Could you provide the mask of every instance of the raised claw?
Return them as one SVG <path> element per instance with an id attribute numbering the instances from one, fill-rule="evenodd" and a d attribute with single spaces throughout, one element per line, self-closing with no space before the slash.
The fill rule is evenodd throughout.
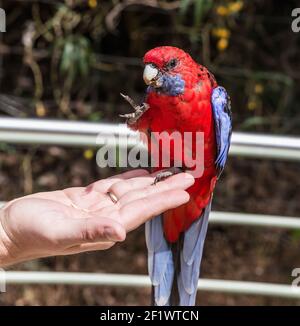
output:
<path id="1" fill-rule="evenodd" d="M 135 117 L 135 113 L 129 113 L 127 114 L 120 114 L 119 116 L 123 118 L 128 118 L 126 119 L 134 118 Z"/>
<path id="2" fill-rule="evenodd" d="M 128 124 L 132 124 L 136 123 L 139 118 L 148 110 L 150 106 L 146 103 L 144 103 L 141 105 L 137 105 L 134 101 L 133 99 L 132 99 L 128 96 L 121 93 L 119 94 L 134 108 L 135 112 L 127 114 L 122 114 L 118 116 L 129 119 L 127 121 Z"/>
<path id="3" fill-rule="evenodd" d="M 129 96 L 122 93 L 119 94 L 133 107 L 136 111 L 136 109 L 138 106 L 130 96 L 129 98 Z"/>

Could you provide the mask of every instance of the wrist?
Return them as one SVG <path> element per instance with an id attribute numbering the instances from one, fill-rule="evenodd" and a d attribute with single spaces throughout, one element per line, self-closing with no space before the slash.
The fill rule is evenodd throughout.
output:
<path id="1" fill-rule="evenodd" d="M 4 267 L 14 263 L 16 259 L 14 257 L 12 254 L 12 243 L 5 229 L 6 220 L 10 217 L 8 217 L 8 212 L 9 210 L 7 204 L 4 208 L 0 209 L 0 267 Z"/>

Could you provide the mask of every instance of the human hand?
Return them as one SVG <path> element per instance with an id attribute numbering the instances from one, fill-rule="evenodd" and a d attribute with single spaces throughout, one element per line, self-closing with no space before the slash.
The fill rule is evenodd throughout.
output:
<path id="1" fill-rule="evenodd" d="M 151 218 L 169 209 L 182 205 L 189 200 L 189 194 L 184 191 L 194 183 L 193 177 L 185 173 L 178 174 L 156 184 L 152 185 L 156 174 L 150 175 L 146 170 L 134 170 L 106 179 L 100 180 L 86 187 L 69 188 L 57 191 L 39 193 L 20 198 L 9 202 L 0 212 L 0 267 L 23 261 L 36 258 L 57 255 L 66 255 L 95 250 L 103 250 L 111 247 L 117 242 L 124 241 L 128 232 L 136 228 Z M 107 192 L 111 193 L 119 200 L 115 204 Z"/>

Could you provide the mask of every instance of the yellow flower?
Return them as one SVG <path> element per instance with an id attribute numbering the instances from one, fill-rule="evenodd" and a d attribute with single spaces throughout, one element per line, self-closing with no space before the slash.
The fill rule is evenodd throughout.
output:
<path id="1" fill-rule="evenodd" d="M 217 43 L 217 47 L 219 51 L 223 51 L 227 48 L 229 43 L 227 38 L 220 38 L 220 39 Z"/>
<path id="2" fill-rule="evenodd" d="M 97 6 L 97 0 L 88 0 L 88 4 L 90 8 L 96 8 Z"/>
<path id="3" fill-rule="evenodd" d="M 230 31 L 226 28 L 215 28 L 212 30 L 212 34 L 217 37 L 220 38 L 229 38 L 230 34 Z"/>
<path id="4" fill-rule="evenodd" d="M 262 94 L 264 90 L 264 86 L 262 84 L 258 83 L 259 84 L 255 84 L 254 90 L 256 94 Z"/>
<path id="5" fill-rule="evenodd" d="M 222 5 L 218 6 L 216 9 L 216 13 L 220 16 L 227 16 L 229 13 L 228 8 Z"/>
<path id="6" fill-rule="evenodd" d="M 39 101 L 39 102 L 36 103 L 36 115 L 39 117 L 44 117 L 46 114 L 46 109 L 43 103 Z"/>
<path id="7" fill-rule="evenodd" d="M 257 103 L 255 101 L 251 100 L 248 102 L 248 109 L 252 111 L 256 109 L 257 107 Z"/>
<path id="8" fill-rule="evenodd" d="M 229 3 L 227 8 L 228 8 L 229 13 L 232 14 L 239 12 L 243 7 L 243 1 L 238 1 L 234 2 L 231 2 Z"/>
<path id="9" fill-rule="evenodd" d="M 83 154 L 83 155 L 86 160 L 90 160 L 92 159 L 94 155 L 94 151 L 91 149 L 86 149 Z"/>

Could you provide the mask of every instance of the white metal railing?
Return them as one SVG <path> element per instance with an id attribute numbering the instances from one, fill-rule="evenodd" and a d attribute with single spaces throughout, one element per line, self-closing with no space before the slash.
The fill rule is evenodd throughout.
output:
<path id="1" fill-rule="evenodd" d="M 100 146 L 106 144 L 111 144 L 112 138 L 117 141 L 118 145 L 122 147 L 125 143 L 129 146 L 135 145 L 139 143 L 138 137 L 136 133 L 128 129 L 125 124 L 98 123 L 54 120 L 32 119 L 0 118 L 0 142 L 24 144 L 56 145 L 73 146 Z M 237 132 L 233 134 L 230 155 L 258 158 L 269 158 L 287 160 L 300 160 L 300 138 L 294 137 L 263 135 Z"/>
<path id="2" fill-rule="evenodd" d="M 287 228 L 285 229 L 300 229 L 300 218 L 294 217 L 280 216 L 276 216 L 257 214 L 251 214 L 228 212 L 220 212 L 214 211 L 210 213 L 209 222 L 211 224 L 234 225 L 262 227 Z"/>
<path id="3" fill-rule="evenodd" d="M 134 287 L 148 287 L 152 285 L 148 276 L 140 275 L 93 273 L 52 272 L 38 272 L 16 271 L 9 271 L 5 273 L 5 279 L 7 284 L 55 284 L 76 285 L 111 286 Z M 267 296 L 300 299 L 300 288 L 289 285 L 278 284 L 258 282 L 252 282 L 229 280 L 200 279 L 198 283 L 198 289 L 211 292 L 222 292 L 234 294 L 262 295 Z"/>
<path id="4" fill-rule="evenodd" d="M 0 118 L 0 142 L 22 144 L 81 146 L 99 146 L 111 143 L 111 139 L 117 137 L 119 147 L 125 144 L 132 146 L 139 143 L 137 134 L 129 130 L 125 124 L 114 124 L 30 119 Z M 7 284 L 61 284 L 131 286 L 142 287 L 150 285 L 149 277 L 141 275 L 107 274 L 81 273 L 39 272 L 18 272 L 8 271 L 6 275 Z M 241 133 L 235 132 L 232 138 L 231 155 L 258 158 L 281 159 L 295 161 L 300 160 L 300 138 L 292 137 Z M 300 289 L 286 285 L 267 283 L 224 280 L 200 279 L 198 285 L 199 289 L 206 291 L 222 292 L 236 294 L 247 294 L 293 298 L 300 298 Z M 262 227 L 273 227 L 293 229 L 300 229 L 300 218 L 223 212 L 211 212 L 210 223 L 217 224 L 240 225 Z"/>

